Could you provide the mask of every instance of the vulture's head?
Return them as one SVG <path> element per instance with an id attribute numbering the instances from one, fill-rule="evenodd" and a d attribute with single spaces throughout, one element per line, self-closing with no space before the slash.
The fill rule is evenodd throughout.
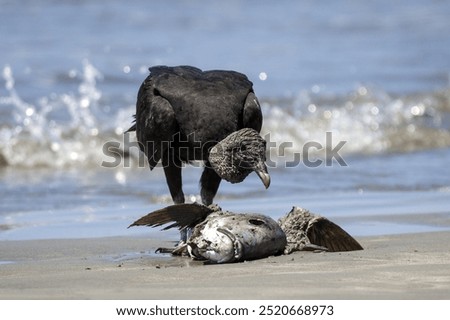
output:
<path id="1" fill-rule="evenodd" d="M 257 131 L 249 128 L 244 128 L 229 135 L 210 149 L 209 157 L 209 161 L 212 167 L 221 178 L 232 183 L 237 183 L 242 181 L 252 172 L 256 172 L 262 181 L 265 187 L 268 188 L 270 184 L 270 179 L 265 162 L 266 158 L 266 141 L 261 137 Z"/>

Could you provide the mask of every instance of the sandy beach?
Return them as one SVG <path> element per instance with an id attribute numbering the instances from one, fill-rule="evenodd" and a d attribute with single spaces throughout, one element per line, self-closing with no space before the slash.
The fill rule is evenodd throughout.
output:
<path id="1" fill-rule="evenodd" d="M 413 318 L 396 305 L 396 299 L 437 299 L 446 309 L 450 299 L 450 69 L 450 1 L 285 1 L 280 4 L 268 1 L 177 1 L 177 6 L 168 1 L 108 1 L 108 7 L 99 1 L 6 1 L 0 0 L 0 51 L 2 55 L 0 69 L 0 302 L 1 316 L 6 320 L 3 304 L 18 315 L 25 309 L 31 314 L 25 318 L 49 318 L 45 312 L 40 316 L 31 305 L 51 304 L 51 299 L 87 302 L 101 298 L 113 304 L 115 299 L 295 299 L 384 299 L 389 299 L 400 314 L 382 313 L 388 308 L 368 308 L 355 319 Z M 238 213 L 259 213 L 277 220 L 297 205 L 338 224 L 361 243 L 363 251 L 335 253 L 303 252 L 234 264 L 210 265 L 184 257 L 154 254 L 155 248 L 173 245 L 180 233 L 174 229 L 162 232 L 157 228 L 126 228 L 142 216 L 174 203 L 161 165 L 150 172 L 147 159 L 139 146 L 135 133 L 124 133 L 134 124 L 139 91 L 152 66 L 190 65 L 205 70 L 233 70 L 248 76 L 264 118 L 260 134 L 266 141 L 266 163 L 272 182 L 267 190 L 254 172 L 240 184 L 222 182 L 214 200 L 222 209 Z M 181 86 L 161 91 L 158 83 L 153 94 L 173 103 L 174 117 L 151 111 L 145 128 L 155 123 L 175 124 L 190 141 L 208 139 L 202 146 L 221 140 L 226 131 L 253 123 L 258 117 L 249 117 L 248 106 L 255 99 L 234 98 L 237 86 L 229 84 L 220 99 L 200 85 L 198 94 L 179 94 L 196 85 Z M 182 185 L 186 203 L 200 202 L 201 162 L 194 162 L 183 167 Z M 232 106 L 226 116 L 205 117 L 202 100 L 219 112 L 231 101 L 245 105 L 242 109 Z M 55 319 L 111 319 L 112 307 L 100 317 L 70 314 L 76 307 L 55 314 Z M 147 146 L 165 136 L 166 125 L 157 125 L 154 138 L 149 132 Z M 434 319 L 429 306 L 419 314 L 411 307 L 414 318 Z M 217 129 L 216 134 L 201 135 L 204 129 Z"/>
<path id="2" fill-rule="evenodd" d="M 172 244 L 142 237 L 119 237 L 91 239 L 14 241 L 0 241 L 0 299 L 7 299 L 450 299 L 450 232 L 425 233 L 357 238 L 366 250 L 340 253 L 320 253 L 304 252 L 235 264 L 211 265 L 181 257 L 159 256 L 152 253 L 157 246 Z"/>

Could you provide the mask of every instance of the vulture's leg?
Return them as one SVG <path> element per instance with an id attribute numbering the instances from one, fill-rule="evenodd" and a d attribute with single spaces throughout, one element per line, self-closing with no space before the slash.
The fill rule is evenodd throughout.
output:
<path id="1" fill-rule="evenodd" d="M 167 183 L 172 199 L 175 204 L 180 204 L 185 202 L 184 194 L 182 188 L 182 162 L 175 157 L 172 156 L 172 153 L 168 152 L 163 159 L 163 165 Z M 180 231 L 180 245 L 186 243 L 188 235 L 186 229 Z"/>
<path id="2" fill-rule="evenodd" d="M 221 180 L 218 174 L 210 167 L 208 163 L 205 167 L 200 180 L 201 190 L 201 195 L 202 203 L 207 206 L 212 204 L 215 196 L 218 190 Z"/>

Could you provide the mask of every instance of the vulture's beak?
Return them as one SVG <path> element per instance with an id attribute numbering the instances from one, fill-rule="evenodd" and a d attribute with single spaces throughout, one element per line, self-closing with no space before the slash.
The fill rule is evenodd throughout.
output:
<path id="1" fill-rule="evenodd" d="M 255 170 L 255 171 L 263 183 L 266 189 L 269 188 L 270 184 L 270 176 L 268 173 L 266 165 L 263 163 L 259 163 Z"/>

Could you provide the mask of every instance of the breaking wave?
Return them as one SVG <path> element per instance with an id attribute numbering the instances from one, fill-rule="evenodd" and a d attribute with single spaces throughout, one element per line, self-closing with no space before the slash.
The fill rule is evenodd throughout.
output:
<path id="1" fill-rule="evenodd" d="M 318 91 L 301 92 L 296 98 L 283 101 L 264 102 L 265 118 L 265 126 L 263 131 L 270 132 L 270 141 L 293 141 L 293 148 L 287 151 L 300 152 L 309 141 L 316 141 L 322 146 L 324 151 L 335 146 L 342 140 L 345 144 L 340 152 L 346 154 L 361 154 L 400 153 L 431 149 L 450 147 L 450 93 L 448 89 L 437 92 L 417 94 L 397 97 L 390 95 L 385 92 L 361 86 L 346 96 L 337 96 L 322 94 Z M 326 141 L 326 132 L 332 132 L 332 145 Z"/>
<path id="2" fill-rule="evenodd" d="M 10 166 L 27 168 L 44 167 L 100 166 L 104 156 L 102 147 L 106 141 L 119 140 L 126 126 L 130 124 L 133 107 L 116 112 L 112 112 L 107 108 L 101 107 L 102 93 L 97 87 L 97 82 L 103 79 L 103 75 L 90 62 L 84 61 L 83 69 L 79 76 L 80 82 L 76 93 L 51 94 L 41 98 L 35 104 L 24 101 L 16 91 L 14 78 L 11 68 L 7 65 L 3 70 L 3 76 L 8 96 L 0 96 L 0 112 L 4 114 L 6 120 L 0 121 L 0 163 L 4 166 Z M 70 77 L 76 77 L 77 72 L 71 71 Z"/>
<path id="3" fill-rule="evenodd" d="M 382 91 L 362 86 L 344 96 L 323 93 L 317 86 L 307 91 L 301 91 L 297 96 L 289 98 L 261 98 L 264 116 L 262 135 L 279 146 L 282 142 L 290 142 L 289 148 L 274 148 L 275 157 L 284 156 L 281 152 L 293 153 L 301 152 L 308 142 L 314 141 L 325 147 L 322 151 L 332 147 L 328 144 L 326 132 L 331 132 L 333 146 L 342 140 L 346 142 L 340 153 L 349 154 L 375 154 L 395 152 L 410 152 L 429 149 L 450 147 L 450 89 L 399 96 L 394 96 Z M 53 168 L 78 167 L 99 167 L 107 157 L 102 150 L 107 141 L 116 141 L 123 144 L 123 132 L 129 127 L 135 107 L 131 104 L 115 110 L 106 104 L 106 100 L 98 86 L 99 82 L 108 87 L 108 80 L 89 62 L 85 60 L 81 72 L 69 71 L 67 77 L 79 82 L 77 91 L 59 94 L 51 93 L 32 102 L 24 101 L 18 92 L 24 88 L 16 88 L 12 67 L 6 66 L 2 69 L 3 83 L 6 94 L 0 93 L 0 167 L 10 166 L 20 168 L 48 167 Z M 139 154 L 136 148 L 123 153 L 133 159 Z M 320 148 L 315 148 L 317 152 L 321 156 Z"/>

